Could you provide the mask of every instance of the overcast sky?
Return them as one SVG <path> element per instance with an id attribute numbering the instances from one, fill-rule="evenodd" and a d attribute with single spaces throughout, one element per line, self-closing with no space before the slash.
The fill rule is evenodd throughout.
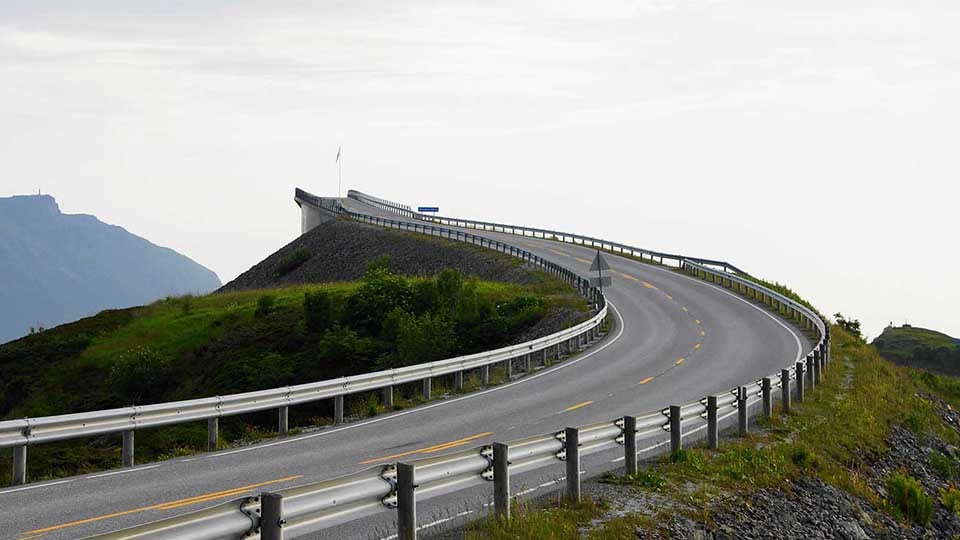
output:
<path id="1" fill-rule="evenodd" d="M 464 2 L 452 1 L 74 1 L 0 0 L 0 196 L 38 191 L 53 194 L 67 213 L 89 213 L 192 257 L 228 281 L 299 234 L 299 212 L 292 199 L 295 186 L 323 196 L 337 193 L 335 150 L 343 142 L 343 187 L 409 203 L 439 205 L 444 214 L 558 228 L 652 248 L 726 259 L 760 276 L 787 283 L 830 315 L 838 310 L 861 319 L 873 337 L 890 321 L 938 328 L 960 338 L 960 282 L 957 217 L 960 162 L 960 4 L 954 1 L 777 0 Z"/>

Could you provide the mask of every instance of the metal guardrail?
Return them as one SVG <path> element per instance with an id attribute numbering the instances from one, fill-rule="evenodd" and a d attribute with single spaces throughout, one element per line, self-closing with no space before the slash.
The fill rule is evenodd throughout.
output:
<path id="1" fill-rule="evenodd" d="M 397 511 L 399 539 L 410 540 L 416 537 L 416 501 L 428 499 L 474 485 L 493 483 L 494 511 L 501 515 L 510 515 L 510 474 L 516 474 L 564 462 L 567 473 L 564 479 L 567 497 L 577 499 L 580 492 L 580 457 L 623 446 L 627 472 L 637 470 L 637 455 L 679 450 L 685 442 L 705 430 L 708 447 L 717 448 L 719 423 L 736 414 L 739 434 L 747 433 L 752 408 L 761 403 L 760 415 L 772 415 L 774 396 L 779 396 L 784 414 L 789 412 L 792 394 L 802 401 L 805 387 L 821 383 L 823 371 L 829 363 L 829 327 L 812 310 L 762 285 L 684 258 L 680 263 L 685 272 L 756 300 L 817 335 L 816 345 L 803 362 L 798 362 L 764 378 L 696 400 L 635 416 L 625 416 L 590 425 L 470 449 L 429 458 L 367 469 L 350 475 L 261 495 L 263 501 L 270 500 L 269 509 L 258 497 L 237 499 L 212 508 L 92 538 L 100 540 L 132 539 L 153 540 L 252 538 L 291 538 L 378 513 Z"/>
<path id="2" fill-rule="evenodd" d="M 685 260 L 722 269 L 726 272 L 732 270 L 740 275 L 747 273 L 728 262 L 655 251 L 592 237 L 566 232 L 515 225 L 430 215 L 414 212 L 410 207 L 368 195 L 355 190 L 349 190 L 347 196 L 352 199 L 398 215 L 423 221 L 452 226 L 538 238 L 555 240 L 560 242 L 586 246 L 663 264 L 665 260 L 674 262 L 679 268 Z"/>
<path id="3" fill-rule="evenodd" d="M 273 409 L 279 410 L 280 434 L 286 433 L 287 410 L 289 406 L 331 398 L 335 400 L 335 421 L 342 422 L 343 399 L 346 395 L 381 389 L 390 392 L 391 403 L 393 386 L 424 380 L 424 392 L 429 395 L 431 378 L 480 369 L 485 384 L 489 380 L 489 366 L 541 352 L 545 360 L 549 349 L 559 358 L 561 345 L 569 351 L 590 342 L 598 336 L 607 312 L 605 300 L 598 290 L 589 286 L 588 281 L 569 269 L 515 246 L 457 230 L 430 224 L 418 224 L 351 212 L 338 205 L 328 209 L 371 224 L 426 234 L 474 244 L 516 257 L 574 286 L 580 294 L 596 305 L 597 312 L 584 322 L 544 337 L 494 350 L 432 362 L 299 385 L 221 396 L 149 405 L 0 422 L 0 448 L 14 447 L 13 481 L 16 486 L 25 481 L 27 445 L 45 443 L 115 433 L 124 433 L 122 456 L 127 467 L 133 464 L 134 430 L 207 420 L 211 447 L 216 445 L 219 418 Z"/>

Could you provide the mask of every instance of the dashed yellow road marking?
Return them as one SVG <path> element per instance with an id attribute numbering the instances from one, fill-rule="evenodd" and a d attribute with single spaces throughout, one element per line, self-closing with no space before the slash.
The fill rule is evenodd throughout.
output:
<path id="1" fill-rule="evenodd" d="M 700 349 L 702 345 L 699 343 L 697 343 L 694 348 L 694 350 L 698 350 Z"/>
<path id="2" fill-rule="evenodd" d="M 656 377 L 651 376 L 642 380 L 639 384 L 642 385 L 646 384 L 654 379 Z"/>
<path id="3" fill-rule="evenodd" d="M 570 255 L 564 252 L 552 249 L 550 249 L 551 252 L 556 255 L 565 257 L 569 257 Z"/>
<path id="4" fill-rule="evenodd" d="M 589 405 L 593 403 L 593 401 L 586 401 L 569 407 L 564 410 L 566 411 L 572 411 Z"/>
<path id="5" fill-rule="evenodd" d="M 577 261 L 588 264 L 591 264 L 591 261 L 578 257 L 574 257 Z"/>
<path id="6" fill-rule="evenodd" d="M 673 300 L 673 297 L 670 295 L 666 293 L 664 293 L 665 297 L 671 300 Z"/>
<path id="7" fill-rule="evenodd" d="M 624 273 L 621 272 L 621 274 L 624 278 L 629 279 L 635 281 L 640 281 L 639 279 L 631 275 Z"/>
<path id="8" fill-rule="evenodd" d="M 697 319 L 695 320 L 696 324 L 700 325 L 701 324 L 701 320 Z"/>
<path id="9" fill-rule="evenodd" d="M 682 309 L 685 312 L 689 312 L 689 309 L 685 306 L 683 306 Z"/>
<path id="10" fill-rule="evenodd" d="M 469 442 L 492 434 L 492 432 L 485 432 L 453 441 L 442 443 L 428 447 L 404 452 L 396 454 L 368 460 L 358 463 L 363 465 L 381 462 L 420 453 L 432 453 L 463 445 Z"/>
<path id="11" fill-rule="evenodd" d="M 679 358 L 675 363 L 675 365 L 679 365 L 683 363 L 685 360 L 685 358 Z"/>
<path id="12" fill-rule="evenodd" d="M 700 335 L 701 337 L 705 336 L 705 331 L 703 330 L 700 331 Z"/>
<path id="13" fill-rule="evenodd" d="M 642 281 L 643 286 L 649 289 L 658 290 L 657 287 L 646 281 Z"/>
<path id="14" fill-rule="evenodd" d="M 238 495 L 255 490 L 260 487 L 285 482 L 302 478 L 302 475 L 296 475 L 217 492 L 210 493 L 189 498 L 166 502 L 138 508 L 106 514 L 25 532 L 23 535 L 42 535 L 49 532 L 132 514 L 153 510 L 167 510 L 185 506 Z"/>

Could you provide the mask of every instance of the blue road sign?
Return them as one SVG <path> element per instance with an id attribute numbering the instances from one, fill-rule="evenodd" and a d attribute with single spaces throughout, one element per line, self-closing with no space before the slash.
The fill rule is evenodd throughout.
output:
<path id="1" fill-rule="evenodd" d="M 424 213 L 425 212 L 429 212 L 438 213 L 439 211 L 439 207 L 418 207 L 418 212 Z"/>

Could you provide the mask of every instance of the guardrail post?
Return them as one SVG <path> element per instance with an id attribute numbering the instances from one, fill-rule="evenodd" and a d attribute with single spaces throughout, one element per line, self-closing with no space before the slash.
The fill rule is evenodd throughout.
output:
<path id="1" fill-rule="evenodd" d="M 219 434 L 219 417 L 208 418 L 207 425 L 208 429 L 207 444 L 208 451 L 213 451 L 217 449 Z"/>
<path id="2" fill-rule="evenodd" d="M 625 459 L 626 475 L 634 475 L 637 471 L 636 425 L 636 417 L 632 416 L 624 416 L 624 443 Z"/>
<path id="3" fill-rule="evenodd" d="M 283 540 L 284 536 L 283 527 L 285 524 L 283 517 L 283 498 L 281 494 L 275 493 L 262 493 L 261 498 L 260 539 L 263 540 Z"/>
<path id="4" fill-rule="evenodd" d="M 494 506 L 496 515 L 500 519 L 510 519 L 510 489 L 509 456 L 509 450 L 507 444 L 497 443 L 493 443 L 494 493 Z"/>
<path id="5" fill-rule="evenodd" d="M 422 392 L 424 400 L 430 400 L 432 396 L 432 378 L 427 378 L 423 379 L 422 384 Z"/>
<path id="6" fill-rule="evenodd" d="M 513 358 L 509 359 L 504 362 L 504 366 L 506 377 L 507 381 L 508 380 L 512 377 L 512 370 Z"/>
<path id="7" fill-rule="evenodd" d="M 671 453 L 675 453 L 682 449 L 682 428 L 681 405 L 671 405 L 669 409 L 669 417 L 671 440 Z"/>
<path id="8" fill-rule="evenodd" d="M 481 372 L 481 385 L 485 386 L 489 385 L 490 381 L 490 370 L 489 365 L 485 365 L 480 368 Z"/>
<path id="9" fill-rule="evenodd" d="M 719 445 L 718 414 L 717 416 L 718 408 L 718 397 L 715 395 L 707 396 L 707 404 L 706 408 L 707 416 L 707 423 L 708 447 L 711 449 L 718 449 Z"/>
<path id="10" fill-rule="evenodd" d="M 806 371 L 808 386 L 811 391 L 815 388 L 816 384 L 816 372 L 815 363 L 816 363 L 814 354 L 808 354 L 806 361 Z"/>
<path id="11" fill-rule="evenodd" d="M 459 391 L 463 389 L 464 383 L 464 376 L 463 371 L 458 371 L 454 373 L 454 390 Z"/>
<path id="12" fill-rule="evenodd" d="M 397 468 L 398 540 L 416 540 L 416 530 L 415 465 L 403 463 L 397 463 Z"/>
<path id="13" fill-rule="evenodd" d="M 344 422 L 344 396 L 340 395 L 334 397 L 334 424 L 340 424 Z"/>
<path id="14" fill-rule="evenodd" d="M 122 467 L 132 467 L 134 464 L 134 430 L 127 430 L 122 433 L 122 449 L 121 453 L 122 457 Z"/>
<path id="15" fill-rule="evenodd" d="M 805 365 L 803 361 L 795 363 L 795 377 L 797 389 L 796 390 L 796 400 L 798 403 L 803 402 L 804 396 L 804 387 Z"/>
<path id="16" fill-rule="evenodd" d="M 287 435 L 289 430 L 289 410 L 288 406 L 278 407 L 278 436 L 282 437 Z"/>
<path id="17" fill-rule="evenodd" d="M 746 436 L 749 430 L 748 401 L 748 394 L 747 387 L 743 386 L 738 388 L 737 402 L 738 404 L 738 418 L 739 436 Z"/>
<path id="18" fill-rule="evenodd" d="M 770 419 L 772 415 L 772 379 L 769 377 L 764 377 L 761 384 L 762 394 L 762 413 L 764 418 Z"/>
<path id="19" fill-rule="evenodd" d="M 548 364 L 547 350 L 545 347 L 541 352 L 541 365 L 545 368 Z"/>
<path id="20" fill-rule="evenodd" d="M 394 404 L 394 389 L 392 385 L 383 388 L 383 406 L 388 409 L 393 408 Z"/>
<path id="21" fill-rule="evenodd" d="M 579 429 L 569 427 L 565 429 L 565 448 L 566 470 L 566 493 L 568 501 L 579 502 L 581 497 L 580 478 Z"/>
<path id="22" fill-rule="evenodd" d="M 786 415 L 790 413 L 790 399 L 791 395 L 790 382 L 790 373 L 788 369 L 782 369 L 780 377 L 781 381 L 781 394 L 782 414 Z"/>
<path id="23" fill-rule="evenodd" d="M 12 486 L 22 485 L 26 483 L 26 469 L 27 445 L 13 446 Z"/>
<path id="24" fill-rule="evenodd" d="M 823 380 L 822 375 L 822 355 L 819 349 L 814 352 L 814 378 L 817 384 L 821 384 Z"/>

